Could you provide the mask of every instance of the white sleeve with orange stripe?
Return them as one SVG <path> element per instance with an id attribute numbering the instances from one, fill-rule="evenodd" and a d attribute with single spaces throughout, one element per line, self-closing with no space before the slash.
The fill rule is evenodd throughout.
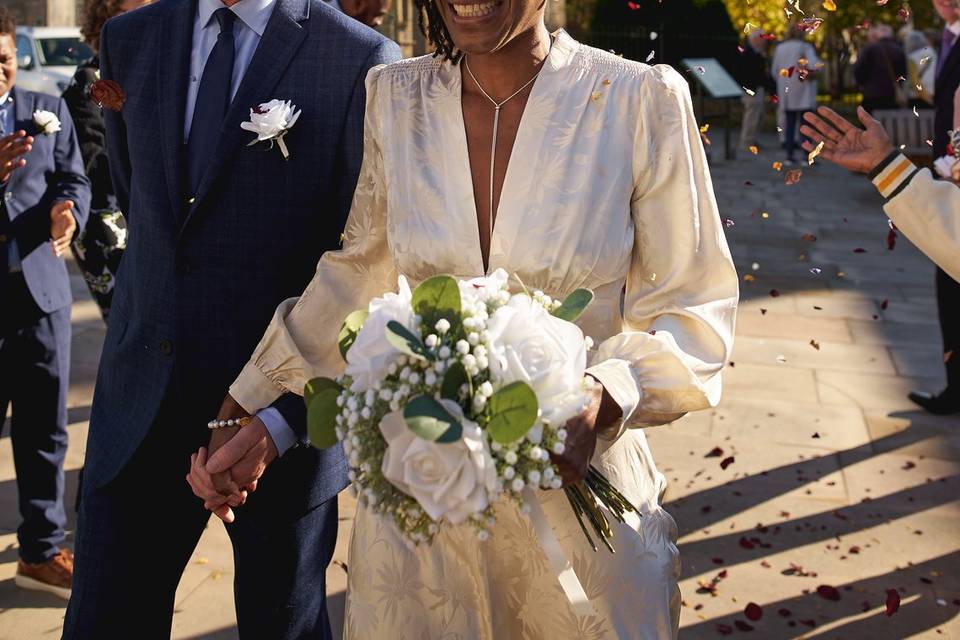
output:
<path id="1" fill-rule="evenodd" d="M 918 169 L 908 158 L 894 151 L 868 176 L 886 201 L 884 211 L 902 233 L 933 261 L 956 280 L 960 280 L 960 188 L 952 182 L 935 179 L 928 169 Z"/>

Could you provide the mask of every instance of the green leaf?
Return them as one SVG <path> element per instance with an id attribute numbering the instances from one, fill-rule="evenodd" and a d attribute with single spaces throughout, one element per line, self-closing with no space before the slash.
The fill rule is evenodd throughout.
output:
<path id="1" fill-rule="evenodd" d="M 427 279 L 414 290 L 412 296 L 412 307 L 417 315 L 421 316 L 425 325 L 432 333 L 437 322 L 443 317 L 451 323 L 451 331 L 459 326 L 461 319 L 461 298 L 458 284 L 455 278 L 448 275 L 439 275 Z"/>
<path id="2" fill-rule="evenodd" d="M 538 415 L 538 402 L 535 392 L 528 384 L 518 381 L 505 386 L 492 395 L 489 401 L 490 420 L 487 427 L 492 439 L 501 444 L 507 444 L 517 441 L 526 435 L 536 422 Z"/>
<path id="3" fill-rule="evenodd" d="M 306 404 L 309 407 L 313 398 L 322 390 L 332 388 L 337 390 L 338 394 L 342 391 L 342 386 L 333 379 L 322 377 L 318 377 L 308 381 L 305 385 L 303 397 Z"/>
<path id="4" fill-rule="evenodd" d="M 342 326 L 338 335 L 338 343 L 341 356 L 346 360 L 347 353 L 354 343 L 361 329 L 369 314 L 367 310 L 360 309 L 350 313 L 346 318 Z"/>
<path id="5" fill-rule="evenodd" d="M 426 395 L 420 395 L 411 400 L 404 409 L 404 418 L 409 428 L 418 436 L 431 442 L 448 443 L 458 440 L 462 434 L 462 425 L 435 399 Z"/>
<path id="6" fill-rule="evenodd" d="M 326 449 L 336 444 L 338 440 L 336 434 L 336 417 L 341 410 L 337 405 L 337 399 L 341 392 L 340 388 L 328 387 L 318 390 L 309 402 L 307 414 L 307 423 L 308 435 L 313 446 L 319 449 Z"/>
<path id="7" fill-rule="evenodd" d="M 406 355 L 415 358 L 422 360 L 433 360 L 434 356 L 428 352 L 420 338 L 400 323 L 396 321 L 391 321 L 387 323 L 386 334 L 387 339 L 393 346 Z"/>
<path id="8" fill-rule="evenodd" d="M 593 292 L 587 289 L 580 288 L 572 292 L 556 310 L 551 313 L 556 317 L 572 322 L 576 321 L 593 300 L 594 296 Z"/>
<path id="9" fill-rule="evenodd" d="M 462 385 L 471 383 L 469 377 L 463 364 L 459 361 L 457 361 L 446 371 L 441 384 L 441 397 L 456 402 L 460 403 L 460 389 Z"/>

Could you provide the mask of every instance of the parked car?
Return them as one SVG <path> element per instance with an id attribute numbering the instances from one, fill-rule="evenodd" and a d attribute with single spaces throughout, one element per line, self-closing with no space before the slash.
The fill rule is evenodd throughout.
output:
<path id="1" fill-rule="evenodd" d="M 60 96 L 70 83 L 78 65 L 94 55 L 93 50 L 83 41 L 78 28 L 60 27 L 18 27 L 16 31 L 16 41 L 19 72 L 16 85 L 24 89 Z"/>

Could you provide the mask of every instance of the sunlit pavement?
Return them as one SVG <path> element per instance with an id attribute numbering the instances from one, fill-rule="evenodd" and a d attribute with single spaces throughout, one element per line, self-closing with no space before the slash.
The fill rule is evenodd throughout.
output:
<path id="1" fill-rule="evenodd" d="M 783 158 L 771 148 L 754 155 L 744 150 L 737 161 L 721 161 L 722 149 L 714 150 L 713 178 L 742 285 L 737 344 L 720 407 L 648 432 L 658 464 L 671 482 L 664 501 L 680 525 L 683 566 L 682 638 L 714 638 L 726 635 L 765 638 L 947 638 L 960 636 L 960 514 L 959 503 L 960 417 L 936 418 L 916 411 L 905 395 L 912 388 L 938 389 L 943 382 L 931 265 L 901 236 L 890 251 L 881 202 L 866 179 L 820 163 L 800 166 L 800 181 L 789 186 L 771 164 Z M 174 638 L 235 638 L 231 552 L 223 527 L 214 519 L 206 531 L 179 587 L 174 625 Z M 0 639 L 59 638 L 64 603 L 52 597 L 17 590 L 12 580 L 16 564 L 16 491 L 9 438 L 5 433 L 0 450 Z M 72 504 L 83 453 L 93 382 L 104 329 L 96 309 L 75 276 L 74 339 L 68 467 L 68 503 Z M 338 627 L 342 613 L 347 539 L 353 503 L 344 499 L 337 559 L 329 570 L 330 608 Z M 891 617 L 884 612 L 890 589 L 902 603 Z"/>

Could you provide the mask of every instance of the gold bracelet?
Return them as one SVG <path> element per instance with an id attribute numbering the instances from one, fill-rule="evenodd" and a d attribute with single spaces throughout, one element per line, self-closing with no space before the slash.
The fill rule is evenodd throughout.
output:
<path id="1" fill-rule="evenodd" d="M 247 416 L 247 417 L 234 418 L 222 420 L 215 419 L 208 422 L 207 427 L 212 430 L 228 427 L 244 427 L 252 421 L 252 417 Z"/>

